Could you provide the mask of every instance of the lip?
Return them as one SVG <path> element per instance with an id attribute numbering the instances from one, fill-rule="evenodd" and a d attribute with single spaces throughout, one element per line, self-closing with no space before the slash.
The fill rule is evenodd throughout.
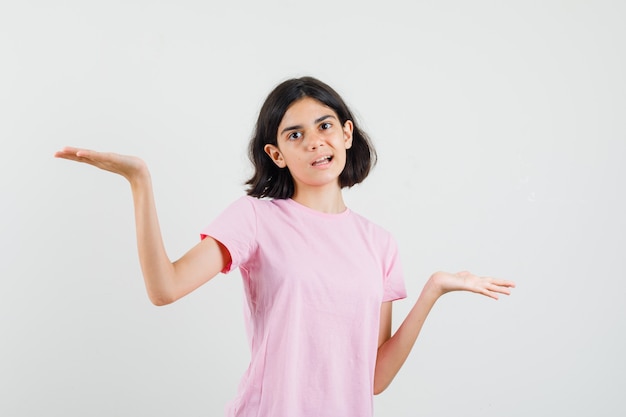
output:
<path id="1" fill-rule="evenodd" d="M 311 166 L 315 168 L 321 168 L 329 166 L 332 162 L 333 160 L 333 156 L 329 154 L 325 155 L 320 155 L 315 157 L 310 163 Z"/>

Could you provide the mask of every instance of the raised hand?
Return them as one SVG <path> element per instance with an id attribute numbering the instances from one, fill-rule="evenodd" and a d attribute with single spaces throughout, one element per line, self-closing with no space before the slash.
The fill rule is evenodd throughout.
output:
<path id="1" fill-rule="evenodd" d="M 143 160 L 137 157 L 106 152 L 99 152 L 91 150 L 70 147 L 66 147 L 54 154 L 55 157 L 89 164 L 104 170 L 112 172 L 123 176 L 131 183 L 137 178 L 148 175 L 147 167 Z"/>
<path id="2" fill-rule="evenodd" d="M 510 295 L 511 289 L 515 287 L 515 283 L 511 281 L 487 277 L 483 277 L 475 275 L 468 271 L 463 271 L 455 273 L 451 273 L 440 271 L 432 275 L 430 280 L 433 285 L 440 290 L 442 295 L 452 291 L 468 291 L 483 295 L 498 300 L 498 294 Z"/>
<path id="3" fill-rule="evenodd" d="M 121 175 L 130 182 L 134 205 L 139 258 L 148 294 L 152 302 L 157 305 L 164 305 L 172 302 L 192 291 L 219 273 L 230 261 L 230 254 L 215 239 L 208 237 L 199 243 L 176 262 L 172 263 L 165 250 L 159 225 L 149 171 L 143 160 L 137 157 L 70 147 L 66 147 L 55 153 L 55 157 L 89 164 L 101 169 Z"/>

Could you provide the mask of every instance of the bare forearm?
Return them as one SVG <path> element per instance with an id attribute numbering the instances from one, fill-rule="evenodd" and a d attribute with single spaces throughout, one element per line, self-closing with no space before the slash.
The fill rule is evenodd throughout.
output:
<path id="1" fill-rule="evenodd" d="M 379 346 L 376 364 L 374 382 L 374 393 L 380 393 L 389 385 L 407 358 L 419 334 L 428 315 L 438 298 L 444 294 L 453 291 L 466 291 L 482 295 L 497 300 L 499 294 L 509 295 L 515 283 L 511 281 L 486 277 L 480 277 L 467 271 L 462 271 L 454 274 L 441 271 L 437 271 L 429 278 L 413 308 L 395 334 Z"/>
<path id="2" fill-rule="evenodd" d="M 432 308 L 437 300 L 442 294 L 440 290 L 434 283 L 432 276 L 424 287 L 414 306 L 394 335 L 379 347 L 376 362 L 374 384 L 374 393 L 377 394 L 386 389 L 398 372 L 406 360 L 410 352 L 414 345 L 426 319 Z"/>
<path id="3" fill-rule="evenodd" d="M 147 292 L 150 299 L 155 305 L 162 305 L 171 302 L 170 288 L 174 275 L 174 267 L 167 255 L 164 246 L 157 215 L 151 180 L 147 169 L 143 169 L 139 174 L 129 180 L 132 190 L 134 205 L 138 254 Z"/>

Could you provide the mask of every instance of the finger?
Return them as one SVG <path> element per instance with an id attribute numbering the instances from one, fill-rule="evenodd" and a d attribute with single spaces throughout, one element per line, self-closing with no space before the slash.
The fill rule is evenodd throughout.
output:
<path id="1" fill-rule="evenodd" d="M 56 157 L 65 158 L 73 156 L 75 156 L 79 149 L 78 148 L 70 147 L 65 147 L 60 150 L 55 152 L 54 156 Z"/>
<path id="2" fill-rule="evenodd" d="M 486 288 L 490 291 L 494 293 L 498 293 L 506 295 L 510 295 L 511 291 L 509 287 L 491 284 Z"/>
<path id="3" fill-rule="evenodd" d="M 99 160 L 107 159 L 107 157 L 111 155 L 109 154 L 87 149 L 78 149 L 76 153 L 76 156 L 80 158 L 92 160 L 94 161 Z"/>
<path id="4" fill-rule="evenodd" d="M 486 288 L 483 288 L 481 292 L 480 290 L 480 294 L 484 295 L 495 300 L 497 300 L 499 299 L 497 293 Z"/>
<path id="5" fill-rule="evenodd" d="M 488 277 L 486 276 L 484 277 L 480 277 L 481 280 L 484 280 L 492 284 L 497 285 L 504 287 L 508 287 L 513 288 L 516 286 L 515 282 L 508 280 L 500 279 L 492 277 Z"/>
<path id="6" fill-rule="evenodd" d="M 74 148 L 68 147 L 56 153 L 55 156 L 64 157 L 67 159 L 77 160 L 78 161 L 92 163 L 97 163 L 111 161 L 115 160 L 118 156 L 117 154 L 111 153 L 100 152 L 92 150 L 80 148 Z"/>
<path id="7" fill-rule="evenodd" d="M 506 295 L 510 295 L 511 293 L 510 289 L 509 289 L 505 287 L 493 287 L 489 290 L 495 293 L 498 293 Z"/>
<path id="8" fill-rule="evenodd" d="M 86 149 L 68 147 L 55 153 L 55 157 L 74 161 L 87 164 L 102 169 L 117 173 L 119 171 L 113 167 L 115 167 L 116 154 L 104 153 Z"/>
<path id="9" fill-rule="evenodd" d="M 516 284 L 512 281 L 506 280 L 495 279 L 491 281 L 491 283 L 502 287 L 515 288 Z"/>
<path id="10" fill-rule="evenodd" d="M 54 153 L 54 157 L 61 158 L 75 160 L 80 160 L 80 159 L 95 153 L 94 151 L 90 151 L 86 149 L 71 147 L 66 147 Z"/>
<path id="11" fill-rule="evenodd" d="M 76 155 L 76 153 L 70 153 L 56 152 L 54 156 L 56 158 L 64 159 L 69 160 L 81 162 L 85 162 L 84 158 L 82 158 Z"/>

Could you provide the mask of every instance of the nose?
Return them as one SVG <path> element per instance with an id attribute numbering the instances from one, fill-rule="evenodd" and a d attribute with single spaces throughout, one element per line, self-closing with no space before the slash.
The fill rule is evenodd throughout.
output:
<path id="1" fill-rule="evenodd" d="M 319 148 L 321 146 L 323 146 L 323 139 L 322 135 L 316 132 L 317 133 L 310 134 L 307 139 L 307 148 L 310 150 L 315 150 Z"/>

